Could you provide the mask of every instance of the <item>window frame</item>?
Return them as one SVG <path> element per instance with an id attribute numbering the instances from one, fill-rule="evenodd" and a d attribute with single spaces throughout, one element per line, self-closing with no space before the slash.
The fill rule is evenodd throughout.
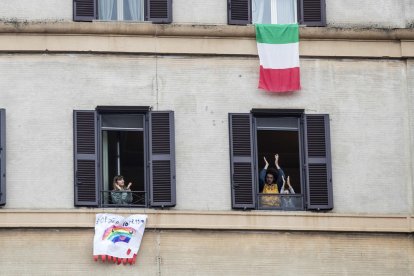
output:
<path id="1" fill-rule="evenodd" d="M 258 182 L 260 169 L 258 165 L 259 163 L 257 135 L 257 132 L 259 129 L 257 122 L 257 118 L 296 118 L 298 122 L 298 128 L 299 158 L 300 186 L 301 188 L 302 208 L 295 208 L 296 211 L 305 211 L 305 199 L 307 198 L 305 184 L 306 179 L 304 170 L 305 162 L 304 150 L 305 152 L 304 137 L 303 123 L 304 117 L 304 113 L 300 111 L 296 110 L 291 110 L 287 113 L 281 112 L 281 110 L 273 110 L 272 113 L 267 112 L 263 114 L 260 109 L 251 112 L 252 114 L 252 127 L 253 137 L 252 144 L 253 148 L 254 170 L 255 178 L 254 176 L 255 183 L 254 183 L 256 194 L 256 210 L 269 210 L 268 208 L 259 208 L 259 194 L 261 194 L 259 188 L 259 184 Z M 273 208 L 270 210 L 283 210 L 280 208 Z"/>
<path id="2" fill-rule="evenodd" d="M 167 24 L 172 23 L 172 0 L 145 0 L 144 5 L 144 21 L 133 21 L 127 20 L 130 22 L 142 22 L 163 23 Z M 73 0 L 73 21 L 88 22 L 99 20 L 98 17 L 98 0 Z M 123 20 L 110 20 L 116 22 L 126 22 Z"/>
<path id="3" fill-rule="evenodd" d="M 6 110 L 2 108 L 0 108 L 0 206 L 2 206 L 6 205 Z"/>
<path id="4" fill-rule="evenodd" d="M 257 128 L 253 123 L 256 117 L 295 117 L 300 118 L 299 130 L 302 134 L 298 134 L 303 145 L 298 148 L 304 153 L 300 155 L 301 160 L 299 160 L 302 168 L 301 184 L 304 210 L 324 211 L 333 210 L 332 172 L 329 118 L 329 114 L 305 114 L 304 110 L 296 109 L 252 109 L 250 113 L 229 113 L 230 172 L 232 203 L 232 209 L 259 209 L 257 198 L 258 192 L 258 172 L 259 174 L 257 151 Z M 242 165 L 242 170 L 236 169 Z M 252 175 L 251 181 L 250 174 Z"/>
<path id="5" fill-rule="evenodd" d="M 326 26 L 326 5 L 325 0 L 321 0 L 317 1 L 313 0 L 297 0 L 296 3 L 297 10 L 296 14 L 296 18 L 299 25 L 305 25 L 309 27 L 322 27 Z M 231 25 L 247 25 L 252 24 L 252 0 L 227 0 L 228 6 L 227 4 L 228 24 Z"/>
<path id="6" fill-rule="evenodd" d="M 146 147 L 148 149 L 144 153 L 144 165 L 146 196 L 145 207 L 150 207 L 154 208 L 159 207 L 174 207 L 176 203 L 175 149 L 174 130 L 174 111 L 152 111 L 150 107 L 124 106 L 99 106 L 94 110 L 73 110 L 74 138 L 74 200 L 75 206 L 94 207 L 120 207 L 119 205 L 110 205 L 105 203 L 101 194 L 104 189 L 103 183 L 102 152 L 102 142 L 101 115 L 107 113 L 144 114 L 144 152 Z M 130 204 L 121 207 L 143 207 L 142 205 L 136 205 Z"/>
<path id="7" fill-rule="evenodd" d="M 116 130 L 121 131 L 132 131 L 125 128 L 108 128 L 102 127 L 102 117 L 108 114 L 136 114 L 143 115 L 143 135 L 144 139 L 143 143 L 144 151 L 144 181 L 145 202 L 144 206 L 137 204 L 128 204 L 127 207 L 140 207 L 149 208 L 149 169 L 147 165 L 149 161 L 149 157 L 148 146 L 149 148 L 148 133 L 149 129 L 148 124 L 148 111 L 142 110 L 144 111 L 121 111 L 115 112 L 116 108 L 113 110 L 102 110 L 97 112 L 97 147 L 98 163 L 100 164 L 98 172 L 98 181 L 99 205 L 103 207 L 126 207 L 113 204 L 105 204 L 104 201 L 103 192 L 105 192 L 103 177 L 104 170 L 103 169 L 103 146 L 102 131 L 112 131 Z M 108 184 L 110 189 L 111 187 L 112 182 Z M 113 181 L 110 178 L 109 181 Z"/>

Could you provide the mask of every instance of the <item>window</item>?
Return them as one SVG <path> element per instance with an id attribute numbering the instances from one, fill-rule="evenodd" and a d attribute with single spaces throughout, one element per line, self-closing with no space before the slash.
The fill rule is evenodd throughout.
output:
<path id="1" fill-rule="evenodd" d="M 139 22 L 146 21 L 150 21 L 154 23 L 172 23 L 172 0 L 73 0 L 74 21 L 88 21 L 99 20 L 110 21 L 114 20 L 119 21 L 134 21 Z"/>
<path id="2" fill-rule="evenodd" d="M 266 24 L 286 24 L 299 22 L 299 24 L 309 26 L 326 26 L 325 5 L 325 0 L 228 0 L 228 24 L 239 25 L 253 24 L 257 23 Z"/>
<path id="3" fill-rule="evenodd" d="M 301 210 L 329 210 L 333 208 L 331 165 L 330 154 L 329 115 L 305 115 L 302 110 L 277 110 L 253 109 L 251 113 L 243 114 L 229 114 L 231 176 L 232 208 L 252 209 Z M 281 173 L 274 164 L 275 160 L 275 154 L 279 155 L 279 164 L 285 175 L 285 182 L 288 175 L 294 193 L 286 194 L 281 194 L 282 181 L 276 183 L 277 191 L 265 191 L 261 182 L 270 170 L 276 179 Z M 264 156 L 269 164 L 269 168 L 263 172 L 265 165 Z M 288 189 L 286 183 L 284 189 Z"/>
<path id="4" fill-rule="evenodd" d="M 147 107 L 97 107 L 96 111 L 74 111 L 74 127 L 75 141 L 74 145 L 75 179 L 75 205 L 79 206 L 122 207 L 128 206 L 139 207 L 166 207 L 175 205 L 175 178 L 174 125 L 173 112 L 167 111 L 152 111 Z M 131 191 L 113 192 L 113 178 L 118 175 L 123 175 L 126 183 L 132 182 Z M 118 196 L 128 198 L 122 202 L 118 200 Z"/>
<path id="5" fill-rule="evenodd" d="M 136 21 L 145 21 L 144 12 L 144 0 L 98 0 L 98 20 L 108 20 L 129 21 L 127 20 Z"/>
<path id="6" fill-rule="evenodd" d="M 6 204 L 6 126 L 5 109 L 0 109 L 0 206 L 2 206 Z"/>

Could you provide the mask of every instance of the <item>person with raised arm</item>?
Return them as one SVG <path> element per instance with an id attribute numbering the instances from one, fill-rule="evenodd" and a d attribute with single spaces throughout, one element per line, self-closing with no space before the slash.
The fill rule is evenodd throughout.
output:
<path id="1" fill-rule="evenodd" d="M 114 177 L 113 184 L 113 191 L 111 191 L 111 195 L 112 203 L 116 205 L 127 205 L 131 203 L 132 203 L 132 195 L 130 187 L 131 187 L 132 183 L 133 182 L 129 182 L 128 186 L 125 187 L 125 182 L 123 177 L 124 176 L 118 175 Z"/>

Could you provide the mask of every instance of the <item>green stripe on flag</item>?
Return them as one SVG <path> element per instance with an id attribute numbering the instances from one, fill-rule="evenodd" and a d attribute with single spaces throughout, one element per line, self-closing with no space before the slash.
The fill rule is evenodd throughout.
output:
<path id="1" fill-rule="evenodd" d="M 257 43 L 278 44 L 283 44 L 294 43 L 299 42 L 299 31 L 298 24 L 256 24 L 256 37 Z"/>

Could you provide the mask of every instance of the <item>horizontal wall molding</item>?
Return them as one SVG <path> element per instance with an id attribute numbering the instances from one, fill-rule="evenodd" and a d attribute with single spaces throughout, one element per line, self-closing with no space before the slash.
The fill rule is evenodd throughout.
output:
<path id="1" fill-rule="evenodd" d="M 44 22 L 0 22 L 0 33 L 20 33 L 51 34 L 90 34 L 113 35 L 137 35 L 160 36 L 186 36 L 219 37 L 234 37 L 255 38 L 255 31 L 253 25 L 244 26 L 224 25 L 162 24 L 140 23 L 110 22 L 50 22 L 46 21 Z M 393 29 L 379 28 L 359 29 L 355 28 L 305 27 L 300 27 L 300 39 L 343 39 L 374 40 L 414 40 L 414 29 L 410 28 L 401 28 Z"/>
<path id="2" fill-rule="evenodd" d="M 75 52 L 124 53 L 214 55 L 250 55 L 257 56 L 254 26 L 204 25 L 185 25 L 173 24 L 169 25 L 142 23 L 102 22 L 83 23 L 77 22 L 34 22 L 14 23 L 0 22 L 0 52 Z M 352 29 L 300 27 L 300 56 L 305 57 L 309 56 L 324 57 L 410 58 L 414 56 L 414 29 Z"/>
<path id="3" fill-rule="evenodd" d="M 408 215 L 371 215 L 349 214 L 321 213 L 296 212 L 240 211 L 187 211 L 140 209 L 84 209 L 62 210 L 35 210 L 13 209 L 1 209 L 0 214 L 0 228 L 93 228 L 96 213 L 112 213 L 127 216 L 131 214 L 148 214 L 148 220 L 147 227 L 153 229 L 198 229 L 221 230 L 251 230 L 260 231 L 264 230 L 309 231 L 369 232 L 394 233 L 414 233 L 414 216 Z"/>

